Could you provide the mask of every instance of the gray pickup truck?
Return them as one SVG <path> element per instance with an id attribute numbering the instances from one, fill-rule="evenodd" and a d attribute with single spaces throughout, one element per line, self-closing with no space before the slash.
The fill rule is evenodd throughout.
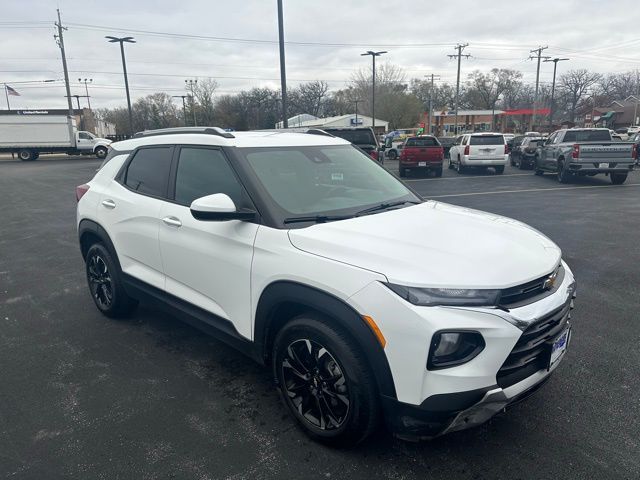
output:
<path id="1" fill-rule="evenodd" d="M 612 140 L 610 131 L 604 128 L 561 129 L 550 135 L 543 145 L 539 147 L 535 161 L 535 175 L 541 175 L 546 172 L 555 172 L 560 183 L 568 183 L 573 176 L 584 175 L 591 176 L 601 174 L 609 175 L 612 183 L 617 185 L 625 182 L 628 174 L 633 168 L 638 154 L 636 146 L 632 143 L 623 143 Z"/>

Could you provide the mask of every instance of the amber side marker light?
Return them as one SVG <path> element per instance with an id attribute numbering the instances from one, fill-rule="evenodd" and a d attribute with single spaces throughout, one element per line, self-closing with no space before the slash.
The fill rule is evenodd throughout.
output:
<path id="1" fill-rule="evenodd" d="M 387 342 L 385 338 L 381 331 L 373 319 L 369 316 L 362 316 L 362 317 L 371 329 L 378 341 L 384 350 Z"/>

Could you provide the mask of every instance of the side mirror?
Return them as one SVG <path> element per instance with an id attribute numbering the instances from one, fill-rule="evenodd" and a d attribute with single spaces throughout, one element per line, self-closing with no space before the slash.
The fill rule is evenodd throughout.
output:
<path id="1" fill-rule="evenodd" d="M 246 220 L 253 220 L 257 213 L 253 211 L 238 211 L 232 199 L 227 194 L 219 193 L 198 198 L 193 201 L 190 206 L 190 210 L 193 217 L 198 220 L 209 221 Z"/>

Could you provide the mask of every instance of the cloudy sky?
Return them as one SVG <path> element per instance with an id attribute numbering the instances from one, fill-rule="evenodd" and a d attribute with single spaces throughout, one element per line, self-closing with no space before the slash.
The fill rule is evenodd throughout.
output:
<path id="1" fill-rule="evenodd" d="M 53 37 L 56 7 L 61 8 L 63 23 L 69 26 L 65 36 L 72 94 L 85 94 L 77 78 L 92 78 L 89 91 L 93 108 L 125 105 L 125 100 L 119 47 L 104 40 L 105 35 L 134 36 L 138 43 L 126 47 L 129 81 L 133 99 L 158 91 L 179 95 L 185 92 L 184 79 L 212 77 L 219 82 L 219 93 L 233 93 L 256 86 L 279 87 L 279 68 L 276 0 L 181 0 L 109 0 L 24 0 L 3 2 L 0 20 L 0 83 L 7 83 L 22 95 L 10 98 L 12 108 L 63 108 L 65 103 L 63 83 L 22 83 L 63 78 L 60 54 Z M 332 90 L 342 88 L 356 69 L 370 66 L 370 58 L 359 54 L 368 49 L 389 50 L 383 59 L 404 68 L 408 78 L 437 74 L 442 81 L 455 82 L 455 62 L 447 57 L 458 43 L 470 43 L 464 52 L 473 56 L 463 61 L 462 77 L 474 69 L 511 68 L 523 71 L 525 81 L 535 83 L 535 63 L 527 59 L 530 49 L 548 45 L 545 55 L 569 57 L 572 61 L 559 64 L 559 71 L 578 67 L 600 72 L 619 72 L 640 69 L 640 31 L 637 27 L 638 7 L 631 0 L 540 0 L 536 1 L 508 0 L 409 1 L 373 0 L 284 0 L 287 73 L 290 86 L 309 80 L 326 80 Z M 541 69 L 541 82 L 551 82 L 552 64 L 546 63 Z"/>

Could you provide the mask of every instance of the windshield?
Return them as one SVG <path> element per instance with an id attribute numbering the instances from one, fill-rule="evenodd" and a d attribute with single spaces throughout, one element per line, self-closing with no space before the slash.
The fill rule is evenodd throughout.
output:
<path id="1" fill-rule="evenodd" d="M 333 135 L 344 139 L 356 145 L 375 145 L 376 143 L 375 139 L 371 130 L 336 130 L 326 129 L 327 133 L 331 133 Z"/>
<path id="2" fill-rule="evenodd" d="M 479 136 L 470 136 L 470 145 L 504 145 L 504 137 L 501 135 L 483 135 Z"/>
<path id="3" fill-rule="evenodd" d="M 422 201 L 391 174 L 354 147 L 343 144 L 343 146 L 312 146 L 256 148 L 239 148 L 238 153 L 245 158 L 272 202 L 283 218 L 301 215 L 317 215 L 354 214 L 366 207 L 396 200 Z"/>

